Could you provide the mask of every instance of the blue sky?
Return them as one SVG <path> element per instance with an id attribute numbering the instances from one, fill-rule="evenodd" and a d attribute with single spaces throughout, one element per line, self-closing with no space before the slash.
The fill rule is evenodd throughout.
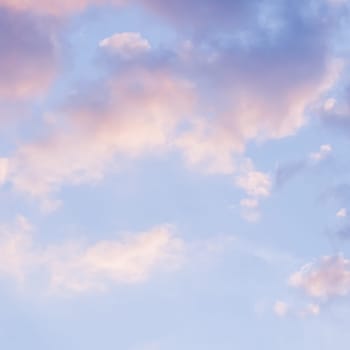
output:
<path id="1" fill-rule="evenodd" d="M 350 205 L 349 158 L 350 140 L 349 47 L 348 43 L 350 4 L 348 0 L 264 1 L 164 0 L 36 0 L 0 0 L 0 344 L 7 349 L 81 349 L 164 350 L 293 349 L 324 350 L 342 348 L 350 341 L 347 329 L 350 319 Z"/>

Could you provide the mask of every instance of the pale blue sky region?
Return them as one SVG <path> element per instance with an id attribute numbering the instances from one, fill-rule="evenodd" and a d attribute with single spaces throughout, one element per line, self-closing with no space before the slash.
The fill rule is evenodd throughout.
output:
<path id="1" fill-rule="evenodd" d="M 0 211 L 0 345 L 5 349 L 68 350 L 79 349 L 134 350 L 293 349 L 322 350 L 345 348 L 349 342 L 350 298 L 350 195 L 349 168 L 350 131 L 349 54 L 350 4 L 348 0 L 313 0 L 289 2 L 284 0 L 244 1 L 186 0 L 124 0 L 42 1 L 0 0 Z"/>

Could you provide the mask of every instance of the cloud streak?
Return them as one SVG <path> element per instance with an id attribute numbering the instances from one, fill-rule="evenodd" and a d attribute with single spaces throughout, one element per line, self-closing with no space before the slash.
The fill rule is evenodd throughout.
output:
<path id="1" fill-rule="evenodd" d="M 87 242 L 75 240 L 43 246 L 38 245 L 33 238 L 34 230 L 25 217 L 18 217 L 16 223 L 12 227 L 4 226 L 0 227 L 0 275 L 14 280 L 23 285 L 31 284 L 32 275 L 36 281 L 43 281 L 44 285 L 39 287 L 46 289 L 48 293 L 59 294 L 74 294 L 106 291 L 114 285 L 123 284 L 136 284 L 145 282 L 157 271 L 167 271 L 177 269 L 183 263 L 185 248 L 185 243 L 175 235 L 171 226 L 165 225 L 156 227 L 144 232 L 128 233 L 118 237 L 94 242 Z"/>

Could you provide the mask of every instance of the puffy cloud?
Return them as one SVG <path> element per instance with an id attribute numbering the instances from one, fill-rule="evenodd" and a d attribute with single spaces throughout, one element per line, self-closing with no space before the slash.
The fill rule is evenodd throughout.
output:
<path id="1" fill-rule="evenodd" d="M 326 145 L 321 145 L 320 148 L 319 152 L 313 153 L 310 154 L 310 159 L 316 162 L 318 162 L 325 159 L 326 158 L 331 154 L 332 150 L 332 146 L 328 144 L 324 144 Z"/>
<path id="2" fill-rule="evenodd" d="M 151 48 L 150 44 L 147 39 L 143 38 L 140 33 L 128 32 L 124 32 L 122 33 L 118 33 L 111 36 L 100 41 L 99 46 L 106 49 L 118 54 L 123 58 L 127 59 L 141 54 L 149 51 Z"/>
<path id="3" fill-rule="evenodd" d="M 87 87 L 88 92 L 79 92 L 64 112 L 64 121 L 45 139 L 22 146 L 10 159 L 8 180 L 18 189 L 38 196 L 57 189 L 63 184 L 71 184 L 101 179 L 109 168 L 115 166 L 117 158 L 127 157 L 131 158 L 171 147 L 181 151 L 188 165 L 207 173 L 236 174 L 236 184 L 253 197 L 268 197 L 271 186 L 269 176 L 254 169 L 241 173 L 239 164 L 244 155 L 246 144 L 251 141 L 285 137 L 292 134 L 306 122 L 306 109 L 334 84 L 342 65 L 330 55 L 328 24 L 321 23 L 318 14 L 311 11 L 309 7 L 303 11 L 294 6 L 287 12 L 283 1 L 277 10 L 273 10 L 273 19 L 279 19 L 284 24 L 276 37 L 270 37 L 265 23 L 264 31 L 254 30 L 261 25 L 253 10 L 256 5 L 267 16 L 257 1 L 248 6 L 246 1 L 217 3 L 211 0 L 206 0 L 202 8 L 209 13 L 208 22 L 216 16 L 219 24 L 221 16 L 234 12 L 239 17 L 251 12 L 255 20 L 246 24 L 252 32 L 252 40 L 244 41 L 234 37 L 222 38 L 222 26 L 213 29 L 217 36 L 204 35 L 200 41 L 195 38 L 179 50 L 151 50 L 148 41 L 136 33 L 121 33 L 105 39 L 100 43 L 102 55 L 133 57 L 133 60 L 107 59 L 106 72 L 108 82 Z M 173 8 L 170 13 L 185 13 L 186 6 L 192 7 L 195 3 L 144 1 L 145 5 L 161 14 Z M 201 23 L 206 23 L 201 14 L 195 13 Z"/>
<path id="4" fill-rule="evenodd" d="M 233 35 L 227 35 L 220 39 L 220 31 L 222 27 L 218 26 L 213 30 L 217 35 L 215 39 L 204 36 L 198 41 L 187 41 L 180 51 L 178 64 L 176 68 L 189 74 L 196 83 L 199 93 L 199 107 L 191 126 L 178 140 L 179 146 L 184 152 L 187 163 L 211 173 L 232 173 L 236 167 L 234 158 L 243 154 L 246 143 L 252 140 L 264 140 L 284 137 L 293 134 L 307 122 L 307 110 L 336 82 L 343 67 L 342 61 L 334 58 L 329 45 L 331 28 L 320 21 L 320 16 L 309 9 L 303 8 L 306 12 L 310 11 L 307 16 L 294 6 L 287 12 L 282 1 L 276 15 L 283 25 L 277 36 L 271 38 L 262 30 L 263 34 L 253 33 L 251 39 L 241 41 Z M 227 2 L 216 10 L 223 12 Z M 254 31 L 255 21 L 249 23 L 250 27 Z M 178 4 L 182 12 L 186 4 Z M 215 5 L 208 1 L 208 8 Z"/>
<path id="5" fill-rule="evenodd" d="M 350 261 L 342 256 L 324 256 L 319 261 L 305 265 L 298 271 L 291 275 L 289 279 L 289 284 L 296 288 L 302 289 L 307 295 L 312 297 L 326 300 L 331 297 L 344 296 L 350 294 Z"/>
<path id="6" fill-rule="evenodd" d="M 258 171 L 250 171 L 245 174 L 236 178 L 236 185 L 241 188 L 245 190 L 247 194 L 255 197 L 266 197 L 270 195 L 271 186 L 272 184 L 269 175 Z"/>
<path id="7" fill-rule="evenodd" d="M 271 193 L 272 183 L 270 175 L 256 170 L 255 169 L 250 159 L 246 159 L 240 167 L 238 174 L 235 179 L 236 186 L 244 190 L 249 197 L 250 198 L 245 198 L 240 201 L 241 213 L 242 217 L 246 220 L 250 222 L 256 222 L 260 219 L 261 215 L 259 209 L 260 199 L 263 198 L 269 197 Z"/>
<path id="8" fill-rule="evenodd" d="M 55 293 L 78 293 L 94 291 L 102 291 L 114 284 L 131 284 L 145 282 L 156 270 L 173 269 L 179 267 L 183 261 L 185 245 L 181 239 L 177 238 L 170 226 L 159 226 L 145 232 L 125 234 L 119 238 L 102 240 L 94 243 L 85 243 L 81 241 L 70 241 L 59 244 L 51 244 L 44 246 L 39 246 L 33 239 L 33 229 L 28 221 L 19 216 L 14 227 L 0 227 L 0 274 L 5 277 L 12 278 L 23 284 L 30 282 L 33 275 L 41 276 L 50 292 Z"/>

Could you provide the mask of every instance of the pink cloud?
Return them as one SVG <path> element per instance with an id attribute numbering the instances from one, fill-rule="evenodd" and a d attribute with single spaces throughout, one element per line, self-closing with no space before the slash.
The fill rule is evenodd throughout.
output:
<path id="1" fill-rule="evenodd" d="M 18 190 L 40 196 L 59 189 L 63 185 L 101 180 L 109 170 L 118 166 L 123 158 L 133 159 L 137 157 L 172 149 L 181 152 L 187 165 L 207 173 L 235 175 L 235 183 L 253 197 L 267 197 L 270 192 L 271 183 L 268 175 L 253 169 L 242 171 L 241 163 L 245 161 L 245 147 L 248 142 L 282 138 L 293 134 L 307 122 L 307 109 L 335 84 L 342 67 L 341 62 L 333 58 L 328 47 L 328 28 L 321 27 L 317 16 L 310 16 L 307 21 L 294 7 L 292 12 L 282 18 L 283 28 L 274 39 L 268 40 L 255 30 L 259 23 L 252 23 L 252 39 L 248 42 L 232 40 L 225 46 L 219 35 L 203 44 L 211 35 L 193 39 L 177 50 L 151 49 L 149 42 L 138 33 L 118 33 L 108 38 L 100 38 L 100 52 L 105 70 L 106 81 L 78 87 L 78 92 L 59 113 L 64 116 L 45 137 L 21 146 L 10 158 L 7 179 Z M 248 9 L 243 1 L 234 6 L 228 1 L 219 6 L 211 0 L 205 0 L 207 9 L 215 8 L 219 17 L 223 9 L 244 8 L 244 13 Z M 45 67 L 46 52 L 51 46 L 42 44 L 44 51 L 38 53 Z M 61 4 L 80 8 L 90 3 L 85 1 L 77 2 Z M 150 1 L 144 3 L 152 9 L 162 7 L 163 3 Z M 181 12 L 186 8 L 187 3 L 182 2 L 171 5 Z M 18 93 L 29 91 L 39 92 L 39 88 L 24 89 L 20 80 Z M 121 54 L 132 54 L 133 60 L 118 60 Z M 41 2 L 37 3 L 28 2 L 26 7 L 41 6 Z M 31 61 L 31 49 L 28 49 L 28 65 Z M 218 25 L 217 30 L 218 35 L 223 28 Z M 16 81 L 16 69 L 11 80 Z"/>
<path id="2" fill-rule="evenodd" d="M 84 10 L 87 7 L 92 5 L 115 4 L 119 4 L 125 2 L 122 0 L 53 0 L 49 1 L 43 0 L 29 0 L 25 1 L 21 0 L 0 0 L 0 5 L 11 8 L 17 10 L 34 12 L 42 14 L 55 15 L 63 15 Z"/>
<path id="3" fill-rule="evenodd" d="M 327 256 L 321 258 L 319 261 L 305 265 L 302 269 L 292 274 L 289 280 L 289 284 L 294 287 L 302 290 L 309 296 L 322 299 L 327 299 L 331 297 L 342 296 L 347 296 L 350 292 L 350 261 L 341 256 Z"/>
<path id="4" fill-rule="evenodd" d="M 53 128 L 52 134 L 46 138 L 20 147 L 9 162 L 9 179 L 16 189 L 38 196 L 42 196 L 58 188 L 63 184 L 72 184 L 99 180 L 104 177 L 105 173 L 119 165 L 118 160 L 124 157 L 134 158 L 154 152 L 162 152 L 171 146 L 172 135 L 175 129 L 186 113 L 191 110 L 194 99 L 192 88 L 187 82 L 161 71 L 150 72 L 142 69 L 126 71 L 117 78 L 112 77 L 108 84 L 108 95 L 103 102 L 103 106 L 92 107 L 85 103 L 91 96 L 81 96 L 74 97 L 74 102 L 66 108 L 66 118 L 65 123 Z"/>
<path id="5" fill-rule="evenodd" d="M 76 240 L 67 241 L 57 244 L 40 245 L 34 239 L 34 229 L 25 217 L 18 216 L 14 225 L 6 226 L 0 226 L 0 275 L 14 280 L 24 286 L 28 284 L 34 285 L 32 275 L 36 275 L 35 279 L 38 283 L 37 275 L 42 277 L 41 282 L 45 283 L 39 288 L 44 288 L 45 292 L 64 294 L 70 294 L 103 291 L 116 284 L 136 284 L 146 282 L 156 271 L 171 271 L 180 267 L 184 261 L 185 245 L 184 241 L 177 236 L 171 226 L 167 225 L 155 227 L 143 232 L 129 233 L 119 237 L 88 243 Z"/>

